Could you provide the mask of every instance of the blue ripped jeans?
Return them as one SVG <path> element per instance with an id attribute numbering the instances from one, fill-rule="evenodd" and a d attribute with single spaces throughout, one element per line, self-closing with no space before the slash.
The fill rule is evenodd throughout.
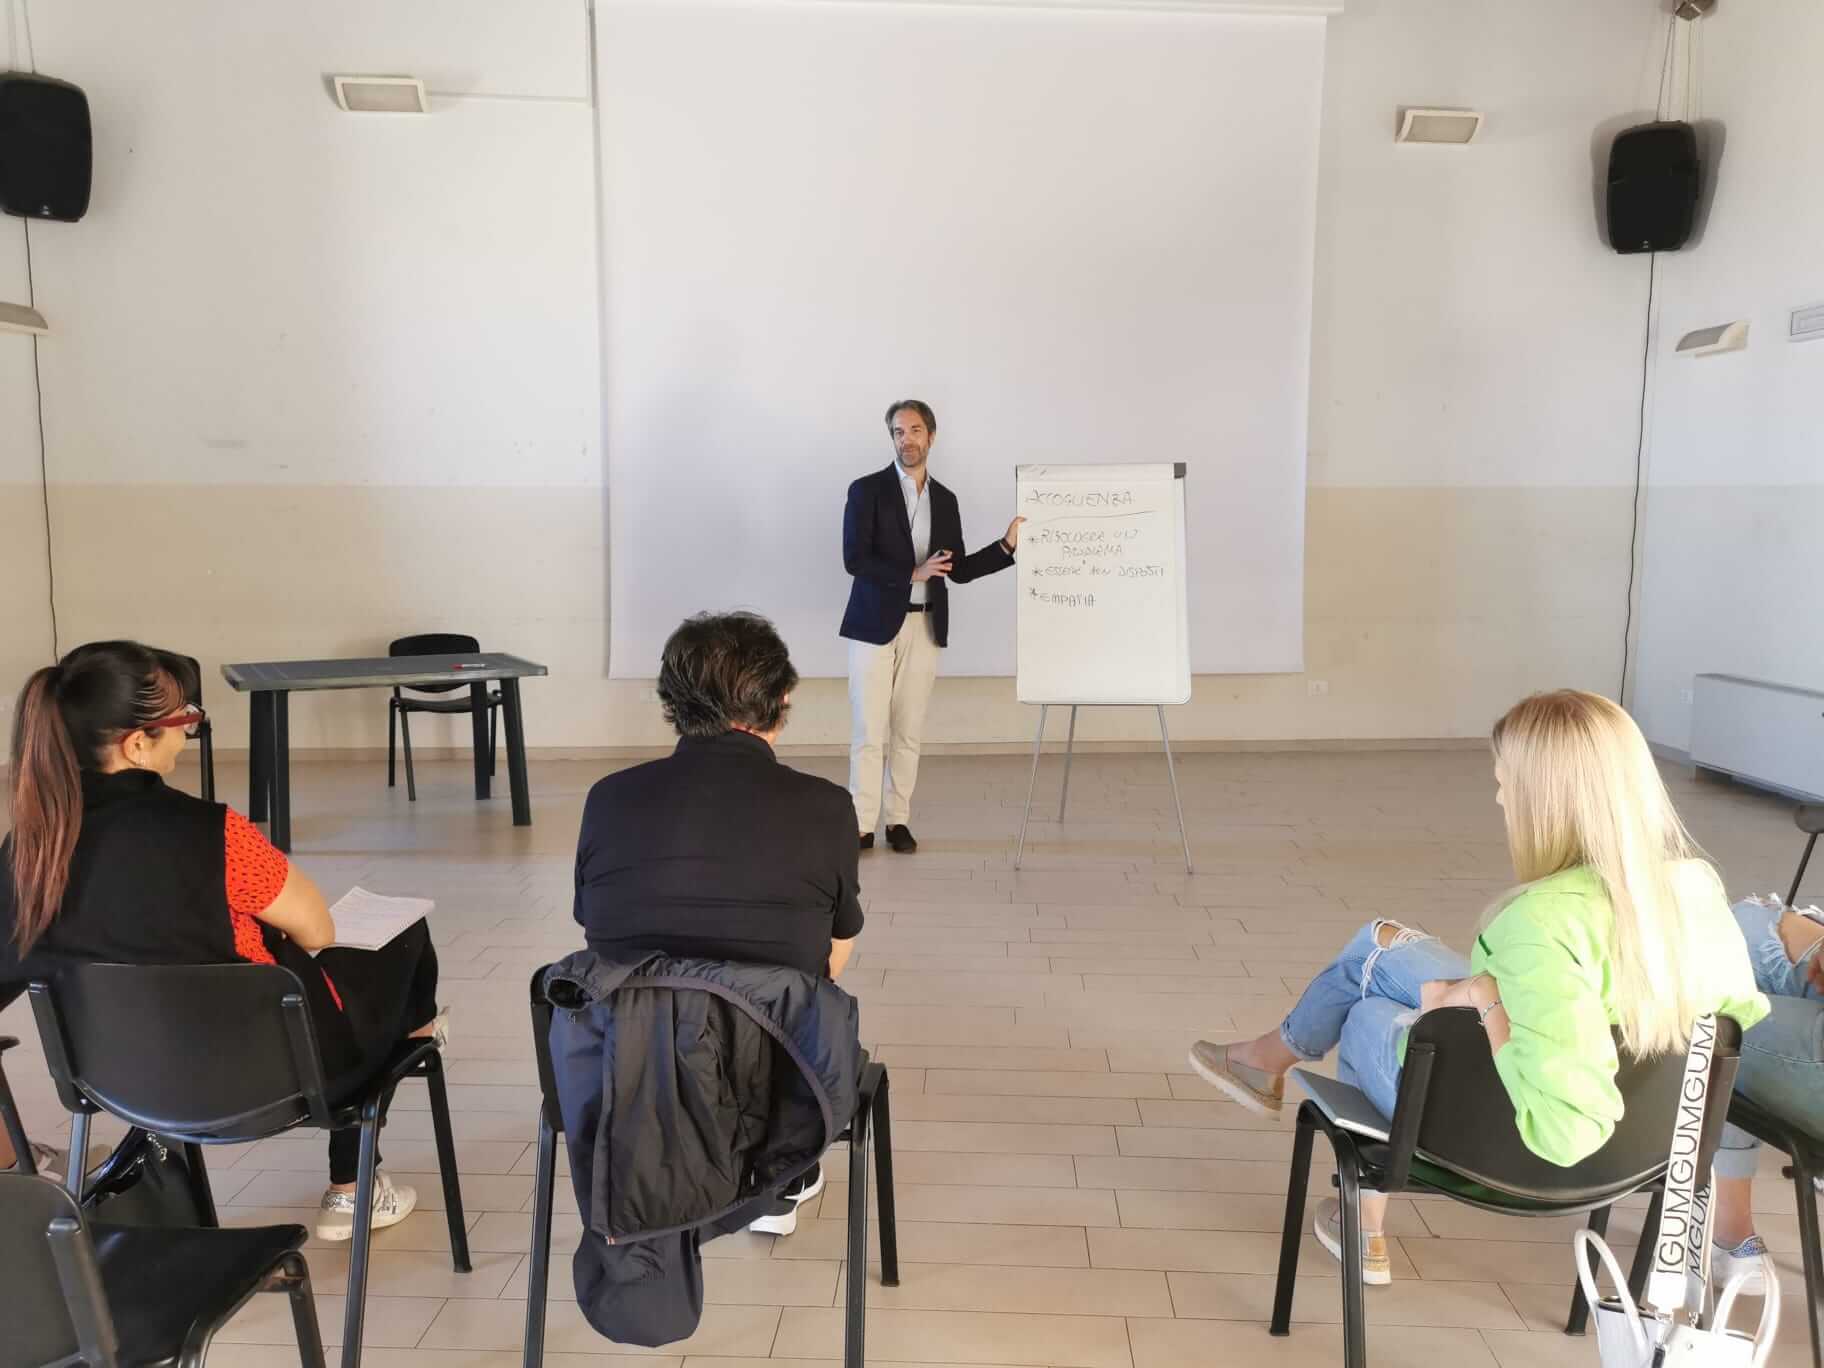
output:
<path id="1" fill-rule="evenodd" d="M 1758 988 L 1770 997 L 1772 1013 L 1744 1034 L 1736 1089 L 1809 1133 L 1824 1139 L 1824 996 L 1810 983 L 1805 970 L 1820 948 L 1814 945 L 1796 964 L 1789 958 L 1777 930 L 1783 908 L 1775 901 L 1748 900 L 1732 909 L 1746 941 Z M 1757 1170 L 1759 1142 L 1731 1125 L 1726 1127 L 1713 1167 L 1720 1178 L 1751 1179 Z"/>
<path id="2" fill-rule="evenodd" d="M 1389 920 L 1376 920 L 1358 931 L 1332 964 L 1315 977 L 1279 1028 L 1280 1039 L 1292 1053 L 1308 1061 L 1319 1060 L 1339 1045 L 1338 1078 L 1361 1089 L 1385 1116 L 1394 1112 L 1401 1066 L 1400 1049 L 1407 1028 L 1419 1015 L 1421 985 L 1432 980 L 1459 980 L 1471 976 L 1468 960 L 1432 936 Z M 1395 927 L 1392 943 L 1384 948 L 1377 941 L 1382 926 Z"/>

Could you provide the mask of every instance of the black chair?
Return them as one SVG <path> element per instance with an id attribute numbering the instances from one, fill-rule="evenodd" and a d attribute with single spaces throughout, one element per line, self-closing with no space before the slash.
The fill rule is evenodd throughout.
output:
<path id="1" fill-rule="evenodd" d="M 204 720 L 199 724 L 196 737 L 200 747 L 200 795 L 203 800 L 213 802 L 215 797 L 215 781 L 212 721 L 205 715 Z M 178 681 L 184 695 L 184 702 L 203 708 L 202 675 L 200 664 L 195 658 L 180 655 L 178 659 L 188 670 Z"/>
<path id="2" fill-rule="evenodd" d="M 1814 1181 L 1824 1177 L 1824 1141 L 1738 1092 L 1731 1099 L 1728 1121 L 1762 1142 L 1784 1153 L 1791 1161 L 1782 1171 L 1794 1183 L 1814 1368 L 1824 1368 L 1824 1338 L 1820 1325 L 1820 1301 L 1824 1299 L 1824 1257 L 1820 1248 L 1820 1227 Z M 1824 804 L 1802 804 L 1794 811 L 1795 824 L 1809 835 L 1785 902 L 1789 908 L 1797 904 L 1800 888 L 1820 832 L 1824 830 Z"/>
<path id="3" fill-rule="evenodd" d="M 835 1139 L 849 1142 L 847 1265 L 844 1368 L 863 1368 L 868 1251 L 867 1230 L 869 1132 L 872 1125 L 878 1185 L 877 1203 L 881 1232 L 882 1285 L 899 1285 L 888 1079 L 885 1066 L 869 1060 L 864 1069 L 857 1108 L 847 1129 Z M 548 1043 L 553 1009 L 541 986 L 546 970 L 541 968 L 532 975 L 530 994 L 534 1044 L 541 1093 L 523 1368 L 542 1368 L 558 1137 L 564 1128 Z"/>
<path id="4" fill-rule="evenodd" d="M 423 1076 L 429 1091 L 454 1267 L 465 1274 L 471 1267 L 440 1051 L 429 1038 L 404 1041 L 366 1093 L 351 1102 L 328 1097 L 306 998 L 295 975 L 280 966 L 241 964 L 174 966 L 87 964 L 61 969 L 54 980 L 33 982 L 29 988 L 49 1069 L 61 1100 L 72 1115 L 71 1155 L 86 1155 L 91 1116 L 100 1110 L 183 1145 L 198 1183 L 199 1208 L 213 1216 L 202 1146 L 262 1139 L 296 1128 L 360 1126 L 361 1136 L 342 1363 L 353 1368 L 360 1362 L 372 1227 L 372 1207 L 382 1110 L 398 1082 Z M 82 1193 L 82 1164 L 73 1158 L 67 1185 L 74 1196 Z"/>
<path id="5" fill-rule="evenodd" d="M 413 713 L 456 715 L 474 713 L 474 699 L 408 697 L 401 687 L 395 686 L 389 704 L 388 788 L 396 786 L 396 732 L 403 735 L 408 801 L 416 801 L 415 779 L 408 718 Z M 426 633 L 399 638 L 389 644 L 389 657 L 477 653 L 480 649 L 477 637 L 447 633 Z M 496 774 L 498 720 L 503 694 L 495 689 L 484 691 L 487 712 L 486 741 L 488 752 L 488 777 Z M 458 690 L 481 687 L 457 683 L 408 686 L 411 694 L 446 695 Z M 474 735 L 479 743 L 479 724 Z"/>
<path id="6" fill-rule="evenodd" d="M 1824 1259 L 1820 1255 L 1820 1229 L 1814 1180 L 1824 1176 L 1824 1141 L 1807 1133 L 1738 1092 L 1731 1098 L 1727 1120 L 1757 1139 L 1785 1153 L 1791 1161 L 1783 1173 L 1794 1183 L 1814 1368 L 1824 1368 L 1824 1353 L 1821 1349 L 1820 1328 L 1820 1301 L 1824 1296 Z"/>
<path id="7" fill-rule="evenodd" d="M 1341 1128 L 1309 1099 L 1299 1107 L 1270 1333 L 1289 1334 L 1314 1137 L 1321 1130 L 1334 1150 L 1341 1198 L 1344 1368 L 1366 1368 L 1364 1289 L 1360 1256 L 1360 1190 L 1436 1193 L 1485 1210 L 1520 1216 L 1590 1215 L 1590 1229 L 1605 1234 L 1613 1202 L 1662 1179 L 1668 1160 L 1668 1143 L 1686 1061 L 1682 1052 L 1642 1061 L 1623 1053 L 1617 1081 L 1626 1110 L 1607 1144 L 1570 1169 L 1551 1164 L 1528 1150 L 1513 1123 L 1513 1106 L 1495 1069 L 1485 1033 L 1471 1008 L 1452 1008 L 1425 1013 L 1411 1027 L 1388 1139 L 1381 1142 Z M 1711 1075 L 1712 1097 L 1728 1097 L 1739 1060 L 1740 1028 L 1731 1020 L 1719 1019 Z M 1706 1118 L 1700 1162 L 1705 1171 L 1721 1134 L 1725 1108 L 1713 1106 Z M 1651 1269 L 1652 1239 L 1644 1238 L 1639 1245 L 1630 1280 L 1638 1293 Z M 1581 1335 L 1588 1312 L 1578 1286 L 1566 1332 Z M 1654 1195 L 1645 1229 L 1656 1230 L 1664 1190 Z"/>
<path id="8" fill-rule="evenodd" d="M 308 1267 L 301 1253 L 308 1232 L 296 1225 L 231 1230 L 90 1225 L 71 1194 L 37 1174 L 3 1070 L 0 1066 L 0 1117 L 20 1157 L 18 1172 L 0 1172 L 0 1269 L 6 1272 L 5 1362 L 29 1368 L 114 1368 L 118 1365 L 176 1365 L 199 1368 L 213 1336 L 255 1292 L 284 1292 L 290 1297 L 302 1368 L 324 1368 Z M 0 1055 L 19 1042 L 0 1038 Z"/>
<path id="9" fill-rule="evenodd" d="M 1795 809 L 1794 820 L 1800 830 L 1808 833 L 1808 840 L 1797 868 L 1786 902 L 1787 907 L 1796 906 L 1801 884 L 1820 833 L 1824 831 L 1824 804 L 1802 804 Z"/>

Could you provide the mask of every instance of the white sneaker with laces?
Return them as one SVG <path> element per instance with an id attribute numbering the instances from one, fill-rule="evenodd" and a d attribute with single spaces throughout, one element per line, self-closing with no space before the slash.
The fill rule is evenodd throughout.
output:
<path id="1" fill-rule="evenodd" d="M 396 1185 L 383 1169 L 376 1173 L 373 1202 L 372 1229 L 376 1231 L 398 1224 L 411 1214 L 417 1203 L 417 1193 L 413 1187 Z M 317 1238 L 331 1242 L 347 1241 L 352 1238 L 356 1210 L 355 1193 L 329 1188 L 322 1197 L 315 1227 Z"/>
<path id="2" fill-rule="evenodd" d="M 1725 1288 L 1731 1279 L 1744 1273 L 1748 1274 L 1740 1295 L 1751 1297 L 1763 1297 L 1766 1293 L 1766 1274 L 1768 1249 L 1759 1234 L 1748 1237 L 1732 1250 L 1714 1244 L 1711 1251 L 1711 1278 L 1718 1291 Z"/>
<path id="3" fill-rule="evenodd" d="M 805 1202 L 817 1198 L 824 1190 L 825 1182 L 823 1173 L 819 1165 L 815 1179 L 811 1184 L 798 1193 L 786 1195 L 785 1199 L 793 1203 L 792 1209 L 782 1214 L 774 1216 L 763 1216 L 750 1223 L 749 1230 L 757 1233 L 788 1236 L 795 1232 L 798 1218 L 797 1207 Z"/>

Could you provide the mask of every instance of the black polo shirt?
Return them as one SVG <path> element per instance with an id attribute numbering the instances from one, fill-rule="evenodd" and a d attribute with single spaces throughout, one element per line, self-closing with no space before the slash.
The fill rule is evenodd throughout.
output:
<path id="1" fill-rule="evenodd" d="M 647 951 L 747 962 L 789 965 L 812 975 L 826 974 L 832 940 L 856 937 L 862 927 L 853 803 L 845 788 L 780 764 L 766 741 L 745 732 L 729 732 L 718 737 L 682 737 L 672 756 L 606 776 L 593 787 L 585 804 L 576 863 L 575 915 L 592 950 L 616 960 Z"/>

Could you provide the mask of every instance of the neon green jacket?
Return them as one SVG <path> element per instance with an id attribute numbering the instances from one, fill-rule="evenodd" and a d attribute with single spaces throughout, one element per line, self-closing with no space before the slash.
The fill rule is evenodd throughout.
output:
<path id="1" fill-rule="evenodd" d="M 1473 972 L 1493 974 L 1511 1025 L 1511 1038 L 1493 1057 L 1514 1106 L 1517 1126 L 1527 1147 L 1547 1161 L 1569 1168 L 1607 1142 L 1624 1109 L 1616 1078 L 1619 1062 L 1611 1031 L 1617 1019 L 1613 1003 L 1613 920 L 1607 888 L 1594 871 L 1583 865 L 1537 881 L 1505 907 L 1479 936 L 1470 959 Z M 1698 998 L 1708 1009 L 1737 1020 L 1745 1031 L 1770 1013 L 1770 1004 L 1758 990 L 1741 932 L 1720 897 L 1692 931 L 1700 942 L 1686 951 L 1698 976 Z"/>

